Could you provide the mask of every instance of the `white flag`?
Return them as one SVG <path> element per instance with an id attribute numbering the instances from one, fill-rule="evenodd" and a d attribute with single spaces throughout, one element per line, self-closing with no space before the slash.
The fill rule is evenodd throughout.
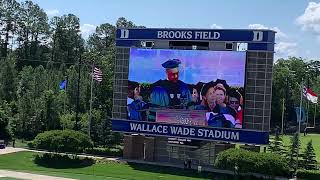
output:
<path id="1" fill-rule="evenodd" d="M 304 87 L 303 91 L 303 95 L 310 101 L 313 103 L 317 103 L 318 98 L 316 93 L 315 93 L 310 89 L 306 87 Z"/>

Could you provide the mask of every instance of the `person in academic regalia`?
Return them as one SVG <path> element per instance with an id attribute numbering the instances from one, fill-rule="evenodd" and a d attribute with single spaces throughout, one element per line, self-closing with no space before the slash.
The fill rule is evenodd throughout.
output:
<path id="1" fill-rule="evenodd" d="M 229 92 L 229 99 L 228 103 L 231 108 L 233 108 L 236 112 L 236 123 L 235 127 L 238 128 L 242 128 L 243 118 L 243 110 L 241 106 L 240 105 L 240 101 L 242 97 L 240 93 L 235 89 L 231 89 Z"/>
<path id="2" fill-rule="evenodd" d="M 142 95 L 141 97 L 140 92 L 141 88 L 139 83 L 132 81 L 128 81 L 128 92 L 127 103 L 128 119 L 133 120 L 139 120 L 139 121 L 143 120 L 143 114 L 141 114 L 141 111 L 146 103 L 142 100 Z"/>
<path id="3" fill-rule="evenodd" d="M 182 62 L 178 59 L 170 59 L 168 60 L 162 64 L 162 67 L 165 68 L 167 79 L 163 80 L 160 80 L 152 84 L 152 87 L 157 87 L 159 86 L 163 88 L 167 91 L 169 99 L 169 103 L 168 108 L 177 109 L 182 109 L 186 108 L 187 104 L 192 101 L 192 97 L 187 84 L 180 80 L 179 79 L 179 65 Z"/>

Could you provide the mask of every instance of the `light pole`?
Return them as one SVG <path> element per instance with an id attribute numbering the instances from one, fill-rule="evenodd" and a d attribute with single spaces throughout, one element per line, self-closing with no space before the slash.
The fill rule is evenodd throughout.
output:
<path id="1" fill-rule="evenodd" d="M 76 39 L 76 47 L 77 51 L 79 54 L 78 69 L 78 73 L 77 88 L 77 92 L 76 107 L 76 111 L 75 124 L 74 128 L 75 130 L 79 130 L 78 121 L 79 123 L 79 113 L 80 99 L 79 101 L 80 95 L 80 88 L 81 72 L 81 62 L 82 64 L 81 57 L 81 47 L 80 43 L 81 37 L 79 26 L 76 27 L 78 31 L 77 30 L 77 35 L 75 39 Z M 79 34 L 79 40 L 77 39 L 78 37 Z"/>

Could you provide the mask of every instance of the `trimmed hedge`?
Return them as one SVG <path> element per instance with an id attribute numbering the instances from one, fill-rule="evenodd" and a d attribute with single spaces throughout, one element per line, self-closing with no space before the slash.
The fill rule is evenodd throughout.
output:
<path id="1" fill-rule="evenodd" d="M 84 150 L 84 153 L 90 154 L 97 155 L 107 156 L 118 157 L 122 156 L 123 152 L 123 150 L 118 148 L 110 148 L 106 147 L 108 148 L 99 147 L 96 147 L 92 148 L 88 148 Z"/>
<path id="2" fill-rule="evenodd" d="M 297 175 L 298 178 L 301 179 L 315 180 L 319 180 L 320 178 L 320 171 L 318 170 L 298 170 Z"/>
<path id="3" fill-rule="evenodd" d="M 84 149 L 93 147 L 93 143 L 89 137 L 87 135 L 77 131 L 71 130 L 51 130 L 53 131 L 48 131 L 38 134 L 35 139 L 34 138 L 32 145 L 37 149 L 44 149 L 49 151 L 58 152 L 80 153 L 84 151 Z"/>
<path id="4" fill-rule="evenodd" d="M 95 160 L 94 159 L 85 157 L 86 158 L 75 157 L 71 157 L 67 155 L 56 154 L 50 153 L 46 153 L 44 154 L 38 154 L 34 156 L 34 162 L 39 165 L 49 168 L 60 168 L 58 169 L 65 168 L 80 168 L 90 166 L 95 163 Z"/>
<path id="5" fill-rule="evenodd" d="M 265 153 L 261 153 L 249 151 L 241 149 L 228 149 L 218 154 L 215 163 L 215 167 L 222 169 L 230 170 L 234 171 L 236 165 L 238 168 L 238 173 L 257 173 L 264 174 L 270 176 L 288 176 L 290 170 L 286 159 L 277 154 Z"/>

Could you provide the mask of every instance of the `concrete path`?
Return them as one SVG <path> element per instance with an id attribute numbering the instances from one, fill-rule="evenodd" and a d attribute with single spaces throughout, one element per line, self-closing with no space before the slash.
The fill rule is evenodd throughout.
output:
<path id="1" fill-rule="evenodd" d="M 58 177 L 42 175 L 29 173 L 20 172 L 4 170 L 0 170 L 0 177 L 10 177 L 19 179 L 32 180 L 74 180 L 74 179 Z"/>
<path id="2" fill-rule="evenodd" d="M 0 149 L 0 155 L 5 154 L 6 154 L 22 151 L 26 151 L 26 149 L 22 148 L 15 148 L 11 147 L 7 147 L 4 149 Z"/>

